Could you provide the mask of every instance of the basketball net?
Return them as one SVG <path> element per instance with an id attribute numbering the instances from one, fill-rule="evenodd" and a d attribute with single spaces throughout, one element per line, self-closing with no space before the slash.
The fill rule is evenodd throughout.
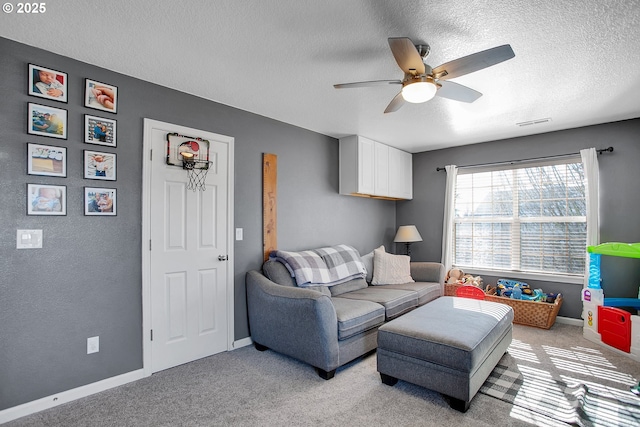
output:
<path id="1" fill-rule="evenodd" d="M 183 159 L 183 167 L 187 172 L 188 179 L 187 188 L 188 190 L 199 191 L 206 191 L 205 181 L 211 162 L 204 160 Z"/>

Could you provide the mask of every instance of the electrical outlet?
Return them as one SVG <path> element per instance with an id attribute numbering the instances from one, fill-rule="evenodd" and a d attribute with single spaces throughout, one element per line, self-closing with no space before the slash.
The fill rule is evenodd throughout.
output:
<path id="1" fill-rule="evenodd" d="M 99 352 L 99 336 L 94 336 L 96 337 L 91 337 L 87 339 L 87 354 L 91 354 L 94 353 Z"/>

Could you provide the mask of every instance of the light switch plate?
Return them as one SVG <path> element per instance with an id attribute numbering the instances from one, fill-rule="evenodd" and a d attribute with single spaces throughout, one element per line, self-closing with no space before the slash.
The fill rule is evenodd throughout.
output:
<path id="1" fill-rule="evenodd" d="M 99 336 L 95 336 L 87 339 L 87 354 L 90 354 L 99 352 Z"/>
<path id="2" fill-rule="evenodd" d="M 17 229 L 16 248 L 19 249 L 27 249 L 42 248 L 43 234 L 43 230 L 23 230 Z"/>
<path id="3" fill-rule="evenodd" d="M 241 228 L 236 228 L 236 240 L 238 241 L 242 241 L 243 239 L 243 229 Z"/>

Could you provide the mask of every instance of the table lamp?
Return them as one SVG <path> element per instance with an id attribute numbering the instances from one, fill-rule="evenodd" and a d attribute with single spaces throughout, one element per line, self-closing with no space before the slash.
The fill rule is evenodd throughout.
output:
<path id="1" fill-rule="evenodd" d="M 423 241 L 423 240 L 415 225 L 405 225 L 399 227 L 394 240 L 395 243 L 405 243 L 407 255 L 410 256 L 410 247 L 411 243 L 416 242 Z"/>

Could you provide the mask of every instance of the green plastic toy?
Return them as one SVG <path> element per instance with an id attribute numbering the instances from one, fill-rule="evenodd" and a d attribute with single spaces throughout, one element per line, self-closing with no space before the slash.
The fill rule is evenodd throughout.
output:
<path id="1" fill-rule="evenodd" d="M 640 258 L 640 243 L 632 243 L 630 244 L 626 243 L 613 242 L 609 243 L 604 243 L 599 245 L 587 247 L 587 252 L 589 253 L 628 258 Z"/>
<path id="2" fill-rule="evenodd" d="M 636 258 L 640 259 L 640 243 L 629 243 L 611 242 L 593 246 L 588 246 L 586 251 L 590 254 L 589 265 L 589 274 L 588 287 L 594 289 L 601 289 L 600 282 L 600 255 L 630 258 Z M 613 307 L 625 307 L 634 308 L 640 311 L 640 298 L 604 298 L 604 306 Z"/>

